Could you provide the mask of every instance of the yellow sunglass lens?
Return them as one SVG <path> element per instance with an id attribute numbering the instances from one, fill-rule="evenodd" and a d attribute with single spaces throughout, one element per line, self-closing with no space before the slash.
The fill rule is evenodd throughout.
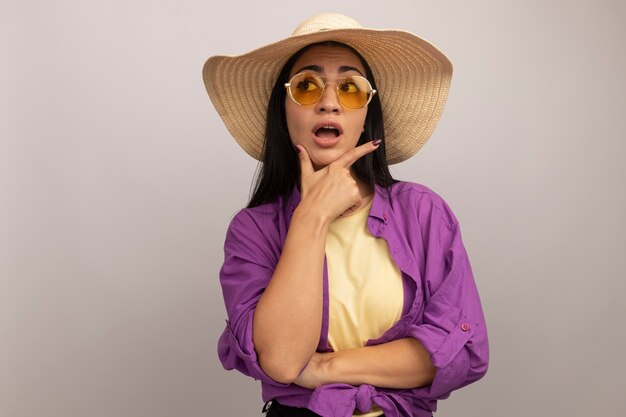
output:
<path id="1" fill-rule="evenodd" d="M 304 106 L 316 103 L 320 100 L 324 91 L 326 85 L 322 78 L 313 74 L 303 73 L 299 73 L 294 76 L 287 85 L 291 98 L 297 103 Z M 369 101 L 374 92 L 366 79 L 361 77 L 348 77 L 344 79 L 332 84 L 336 84 L 336 89 L 338 98 L 342 105 L 349 108 L 356 109 L 364 107 Z"/>
<path id="2" fill-rule="evenodd" d="M 301 74 L 293 78 L 291 82 L 290 91 L 292 96 L 295 101 L 302 105 L 309 105 L 315 103 L 320 99 L 323 92 L 323 84 L 320 79 L 306 74 Z"/>
<path id="3" fill-rule="evenodd" d="M 363 107 L 367 104 L 371 91 L 369 84 L 365 79 L 352 77 L 338 84 L 338 93 L 339 99 L 344 106 L 355 109 Z"/>

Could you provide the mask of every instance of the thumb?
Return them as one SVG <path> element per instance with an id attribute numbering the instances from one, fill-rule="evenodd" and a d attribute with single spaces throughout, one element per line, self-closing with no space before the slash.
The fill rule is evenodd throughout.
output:
<path id="1" fill-rule="evenodd" d="M 309 157 L 308 153 L 304 147 L 300 145 L 295 145 L 297 151 L 299 156 L 301 176 L 301 179 L 303 179 L 314 173 L 314 169 L 311 161 Z"/>

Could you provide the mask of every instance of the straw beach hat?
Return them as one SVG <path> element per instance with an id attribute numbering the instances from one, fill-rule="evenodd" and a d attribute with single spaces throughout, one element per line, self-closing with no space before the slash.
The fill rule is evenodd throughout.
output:
<path id="1" fill-rule="evenodd" d="M 206 62 L 203 69 L 203 79 L 210 98 L 229 131 L 241 147 L 255 159 L 261 160 L 262 156 L 268 103 L 271 91 L 284 64 L 296 52 L 309 44 L 326 41 L 337 41 L 350 46 L 361 54 L 372 70 L 382 107 L 385 131 L 386 156 L 389 164 L 401 162 L 413 156 L 428 140 L 440 118 L 448 95 L 452 72 L 452 64 L 442 52 L 425 40 L 409 32 L 398 30 L 381 30 L 364 28 L 356 21 L 346 16 L 333 13 L 324 13 L 310 18 L 301 23 L 289 37 L 239 56 L 212 56 Z"/>

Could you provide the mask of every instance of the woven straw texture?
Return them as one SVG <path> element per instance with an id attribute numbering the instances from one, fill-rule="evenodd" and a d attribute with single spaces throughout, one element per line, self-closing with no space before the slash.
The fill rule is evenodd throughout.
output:
<path id="1" fill-rule="evenodd" d="M 258 160 L 262 160 L 262 154 L 268 102 L 272 88 L 281 69 L 290 56 L 306 45 L 329 40 L 345 43 L 359 52 L 371 67 L 381 102 L 385 128 L 386 156 L 389 164 L 399 163 L 413 156 L 428 140 L 440 119 L 447 97 L 451 81 L 452 65 L 445 55 L 427 41 L 406 31 L 365 29 L 349 17 L 337 14 L 325 13 L 308 19 L 299 25 L 290 37 L 239 56 L 213 56 L 206 61 L 203 70 L 204 83 L 210 98 L 228 130 L 239 144 L 249 155 Z"/>

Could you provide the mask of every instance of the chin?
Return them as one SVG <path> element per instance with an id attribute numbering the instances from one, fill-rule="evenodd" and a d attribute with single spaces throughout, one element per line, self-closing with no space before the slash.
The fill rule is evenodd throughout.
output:
<path id="1" fill-rule="evenodd" d="M 311 158 L 313 165 L 316 169 L 320 169 L 327 166 L 339 158 L 344 152 L 338 151 L 326 150 L 322 155 L 316 154 L 318 155 L 312 155 Z"/>

